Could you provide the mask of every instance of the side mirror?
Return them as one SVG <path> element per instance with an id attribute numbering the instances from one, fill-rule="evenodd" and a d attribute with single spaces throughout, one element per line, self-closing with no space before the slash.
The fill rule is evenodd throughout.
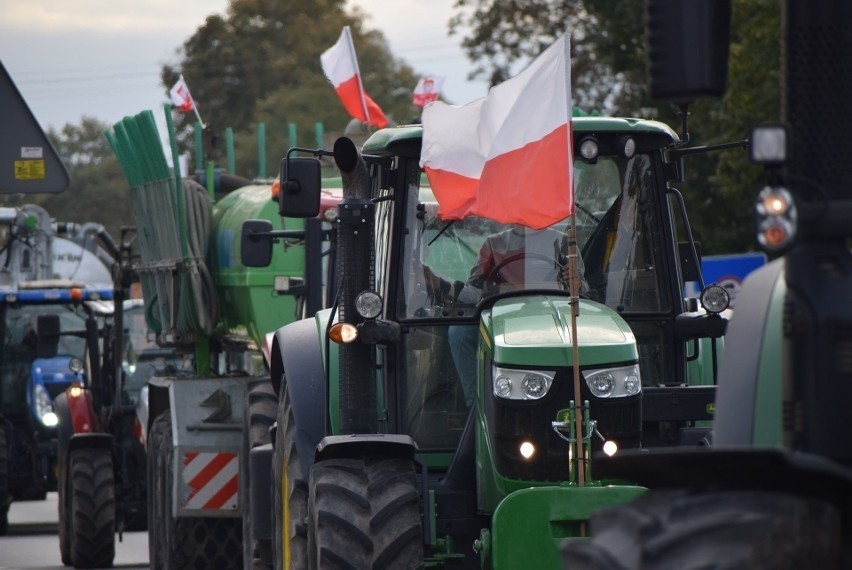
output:
<path id="1" fill-rule="evenodd" d="M 703 97 L 720 97 L 725 91 L 729 47 L 731 0 L 646 0 L 647 56 L 651 99 L 676 103 L 688 103 Z"/>
<path id="2" fill-rule="evenodd" d="M 241 233 L 240 254 L 241 263 L 247 267 L 266 267 L 270 264 L 272 255 L 272 244 L 273 240 L 270 234 L 272 231 L 272 223 L 267 220 L 246 220 L 243 224 Z"/>
<path id="3" fill-rule="evenodd" d="M 320 210 L 321 184 L 321 170 L 319 160 L 314 158 L 301 157 L 283 158 L 280 167 L 279 214 L 284 217 L 303 218 L 309 218 L 316 217 Z"/>
<path id="4" fill-rule="evenodd" d="M 37 337 L 36 358 L 54 358 L 57 354 L 60 335 L 60 323 L 58 315 L 41 315 L 37 317 Z"/>

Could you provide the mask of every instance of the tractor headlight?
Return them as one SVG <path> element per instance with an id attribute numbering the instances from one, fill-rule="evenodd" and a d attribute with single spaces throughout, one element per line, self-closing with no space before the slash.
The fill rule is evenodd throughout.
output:
<path id="1" fill-rule="evenodd" d="M 80 358 L 74 357 L 69 360 L 69 368 L 74 374 L 78 374 L 82 372 L 84 368 L 84 363 Z"/>
<path id="2" fill-rule="evenodd" d="M 537 400 L 546 395 L 553 381 L 555 371 L 524 370 L 504 368 L 494 365 L 493 370 L 493 394 L 499 398 L 515 400 Z"/>
<path id="3" fill-rule="evenodd" d="M 382 299 L 380 295 L 374 291 L 368 290 L 360 293 L 355 300 L 355 308 L 359 315 L 366 319 L 373 319 L 379 316 L 382 311 Z"/>
<path id="4" fill-rule="evenodd" d="M 730 295 L 727 289 L 719 285 L 714 284 L 707 287 L 701 292 L 700 300 L 702 307 L 708 312 L 714 314 L 720 313 L 727 309 L 730 305 Z"/>
<path id="5" fill-rule="evenodd" d="M 57 417 L 53 410 L 53 404 L 51 398 L 42 384 L 35 384 L 35 401 L 36 415 L 45 427 L 52 427 L 57 425 L 58 421 Z"/>
<path id="6" fill-rule="evenodd" d="M 752 162 L 756 164 L 773 165 L 780 165 L 787 161 L 788 153 L 788 139 L 786 126 L 782 125 L 763 125 L 753 129 L 749 138 L 749 157 Z"/>
<path id="7" fill-rule="evenodd" d="M 632 396 L 641 393 L 641 379 L 638 364 L 623 367 L 583 371 L 586 383 L 593 395 L 600 398 L 614 398 Z"/>

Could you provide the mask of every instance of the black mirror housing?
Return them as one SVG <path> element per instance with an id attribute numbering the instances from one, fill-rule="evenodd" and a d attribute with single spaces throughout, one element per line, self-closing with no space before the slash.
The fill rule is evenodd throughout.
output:
<path id="1" fill-rule="evenodd" d="M 55 314 L 49 314 L 47 315 L 39 315 L 37 318 L 37 340 L 36 354 L 37 358 L 54 358 L 58 353 L 58 347 L 60 335 L 60 323 L 59 316 Z"/>
<path id="2" fill-rule="evenodd" d="M 724 93 L 727 74 L 729 46 L 731 5 L 729 0 L 646 0 L 646 48 L 651 99 L 684 104 L 706 97 L 720 97 Z"/>
<path id="3" fill-rule="evenodd" d="M 301 218 L 309 218 L 316 217 L 320 210 L 321 184 L 321 169 L 319 160 L 315 158 L 301 157 L 289 157 L 282 159 L 280 167 L 280 188 L 278 197 L 279 205 L 279 214 L 284 217 Z"/>
<path id="4" fill-rule="evenodd" d="M 246 220 L 243 224 L 241 234 L 240 253 L 241 263 L 247 267 L 266 267 L 271 263 L 273 238 L 270 234 L 272 231 L 272 223 L 267 220 Z"/>

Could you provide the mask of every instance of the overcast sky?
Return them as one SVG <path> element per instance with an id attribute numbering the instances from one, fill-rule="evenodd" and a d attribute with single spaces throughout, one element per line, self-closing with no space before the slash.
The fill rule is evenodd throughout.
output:
<path id="1" fill-rule="evenodd" d="M 42 127 L 59 129 L 67 123 L 78 124 L 83 116 L 95 117 L 110 124 L 146 109 L 152 109 L 160 117 L 166 98 L 159 82 L 160 66 L 178 61 L 176 50 L 201 26 L 208 14 L 225 14 L 228 0 L 1 0 L 0 5 L 0 58 Z M 403 59 L 419 73 L 445 75 L 444 95 L 451 103 L 464 104 L 487 94 L 485 82 L 471 82 L 466 79 L 471 67 L 460 49 L 458 36 L 448 37 L 447 30 L 454 0 L 348 0 L 349 5 L 357 6 L 370 15 L 365 26 L 384 32 L 395 56 Z M 203 101 L 198 106 L 203 116 Z"/>

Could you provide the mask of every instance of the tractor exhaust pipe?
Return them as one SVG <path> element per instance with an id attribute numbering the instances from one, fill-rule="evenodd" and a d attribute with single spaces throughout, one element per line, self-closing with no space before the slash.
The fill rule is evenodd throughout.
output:
<path id="1" fill-rule="evenodd" d="M 343 199 L 338 206 L 337 249 L 338 300 L 339 321 L 357 325 L 363 321 L 355 309 L 355 298 L 363 291 L 374 288 L 374 205 L 370 199 L 371 184 L 368 169 L 358 150 L 350 139 L 343 137 L 334 142 L 334 159 L 341 173 L 343 182 Z M 342 433 L 376 433 L 377 422 L 374 346 L 357 342 L 340 346 L 339 357 L 340 383 L 340 425 Z"/>

